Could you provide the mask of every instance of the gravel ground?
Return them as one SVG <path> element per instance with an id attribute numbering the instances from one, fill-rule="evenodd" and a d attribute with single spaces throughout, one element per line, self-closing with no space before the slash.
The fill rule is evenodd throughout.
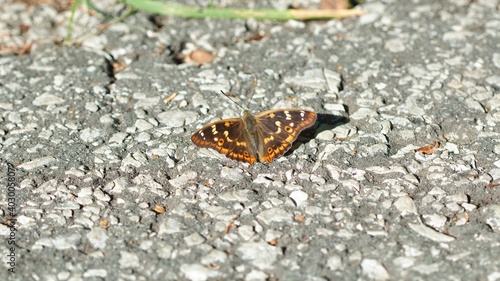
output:
<path id="1" fill-rule="evenodd" d="M 1 235 L 6 238 L 0 246 L 2 256 L 0 280 L 27 280 L 500 280 L 500 2 L 494 0 L 460 1 L 368 1 L 358 8 L 369 12 L 358 18 L 324 21 L 189 20 L 154 16 L 140 12 L 82 41 L 81 47 L 56 45 L 64 35 L 70 11 L 47 5 L 29 6 L 23 2 L 2 0 L 0 4 L 0 79 Z M 242 164 L 208 149 L 197 148 L 190 140 L 191 134 L 210 121 L 241 115 L 238 106 L 219 93 L 220 89 L 254 113 L 274 108 L 296 107 L 315 111 L 319 116 L 315 126 L 305 131 L 288 154 L 271 163 Z M 74 38 L 92 32 L 104 19 L 80 7 L 75 20 Z M 176 62 L 180 50 L 201 49 L 217 55 L 214 62 L 201 66 Z M 116 16 L 124 7 L 109 1 L 93 1 L 105 11 Z M 19 49 L 33 41 L 30 54 L 14 55 L 4 51 L 10 46 Z M 262 7 L 283 9 L 294 1 L 275 1 Z"/>

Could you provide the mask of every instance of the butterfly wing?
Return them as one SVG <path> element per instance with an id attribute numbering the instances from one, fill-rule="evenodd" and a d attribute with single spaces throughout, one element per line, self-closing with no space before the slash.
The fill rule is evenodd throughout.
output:
<path id="1" fill-rule="evenodd" d="M 261 162 L 272 162 L 274 158 L 278 157 L 286 153 L 291 148 L 292 144 L 297 138 L 301 131 L 315 124 L 317 116 L 314 112 L 298 109 L 293 109 L 281 109 L 265 111 L 254 116 L 257 122 L 257 131 L 260 141 L 258 152 Z"/>
<path id="2" fill-rule="evenodd" d="M 242 119 L 238 118 L 233 118 L 229 119 L 226 119 L 214 122 L 203 127 L 192 135 L 191 139 L 194 144 L 200 147 L 214 149 L 220 153 L 231 159 L 252 164 L 256 161 L 256 153 L 252 148 L 249 140 L 250 138 L 243 125 Z"/>

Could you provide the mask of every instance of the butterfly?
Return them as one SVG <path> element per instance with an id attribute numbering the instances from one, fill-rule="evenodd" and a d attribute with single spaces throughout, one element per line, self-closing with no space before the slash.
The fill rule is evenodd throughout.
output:
<path id="1" fill-rule="evenodd" d="M 285 108 L 266 111 L 253 115 L 247 110 L 243 111 L 242 118 L 233 118 L 216 121 L 205 126 L 200 129 L 192 135 L 191 139 L 194 144 L 200 147 L 213 149 L 231 159 L 252 164 L 258 160 L 261 162 L 271 162 L 276 158 L 284 154 L 291 148 L 292 144 L 297 138 L 301 131 L 314 125 L 317 117 L 316 113 L 300 109 Z"/>

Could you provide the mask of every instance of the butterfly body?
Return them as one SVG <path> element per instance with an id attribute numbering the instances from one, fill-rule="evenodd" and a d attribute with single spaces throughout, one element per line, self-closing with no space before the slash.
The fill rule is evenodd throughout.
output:
<path id="1" fill-rule="evenodd" d="M 248 133 L 249 137 L 249 151 L 252 155 L 253 154 L 257 151 L 258 151 L 258 145 L 259 141 L 257 128 L 258 128 L 257 120 L 255 118 L 248 110 L 244 110 L 242 115 L 242 119 L 245 129 Z M 253 153 L 250 152 L 255 152 Z"/>
<path id="2" fill-rule="evenodd" d="M 266 111 L 253 115 L 247 110 L 243 111 L 242 118 L 233 118 L 216 121 L 205 126 L 192 135 L 191 139 L 198 147 L 210 148 L 214 149 L 231 159 L 252 164 L 257 161 L 257 157 L 260 162 L 272 162 L 275 158 L 284 154 L 289 150 L 301 131 L 315 124 L 316 116 L 314 112 L 298 109 L 285 108 Z"/>

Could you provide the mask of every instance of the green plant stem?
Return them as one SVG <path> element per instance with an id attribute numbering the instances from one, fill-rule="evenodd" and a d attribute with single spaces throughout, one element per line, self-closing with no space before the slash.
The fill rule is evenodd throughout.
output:
<path id="1" fill-rule="evenodd" d="M 72 29 L 72 25 L 74 20 L 74 16 L 76 11 L 76 9 L 80 1 L 81 0 L 74 0 L 73 3 L 71 10 L 71 14 L 69 19 L 68 22 L 67 33 L 65 41 L 69 41 L 71 39 Z"/>
<path id="2" fill-rule="evenodd" d="M 176 17 L 189 18 L 209 18 L 232 19 L 245 19 L 252 18 L 262 20 L 262 19 L 279 20 L 302 20 L 325 19 L 340 18 L 354 16 L 363 14 L 365 12 L 358 10 L 286 10 L 282 11 L 266 9 L 256 10 L 235 9 L 217 8 L 210 7 L 204 8 L 196 8 L 175 4 L 166 3 L 158 1 L 146 0 L 119 0 L 123 3 L 138 9 L 158 14 Z"/>

